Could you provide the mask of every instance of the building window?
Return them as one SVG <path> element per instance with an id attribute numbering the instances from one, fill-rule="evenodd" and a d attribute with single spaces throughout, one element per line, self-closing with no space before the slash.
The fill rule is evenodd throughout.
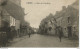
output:
<path id="1" fill-rule="evenodd" d="M 68 17 L 68 24 L 70 20 L 70 17 Z"/>

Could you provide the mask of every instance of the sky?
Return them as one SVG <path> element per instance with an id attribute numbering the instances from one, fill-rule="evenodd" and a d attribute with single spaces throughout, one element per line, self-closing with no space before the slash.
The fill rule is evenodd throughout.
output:
<path id="1" fill-rule="evenodd" d="M 70 5 L 76 1 L 77 0 L 21 0 L 21 5 L 25 10 L 25 14 L 26 14 L 28 15 L 25 15 L 24 20 L 25 18 L 25 21 L 29 22 L 31 27 L 38 28 L 42 19 L 43 19 L 51 13 L 54 15 L 56 11 L 58 11 L 62 10 L 62 6 L 66 6 L 66 8 L 69 4 Z M 30 3 L 30 4 L 29 5 L 29 3 Z M 38 3 L 40 4 L 37 4 Z"/>

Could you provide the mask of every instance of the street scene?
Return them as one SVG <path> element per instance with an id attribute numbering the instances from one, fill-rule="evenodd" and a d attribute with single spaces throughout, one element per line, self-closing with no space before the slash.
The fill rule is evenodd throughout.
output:
<path id="1" fill-rule="evenodd" d="M 64 0 L 66 1 L 62 0 L 43 0 L 45 1 L 39 0 L 33 0 L 35 1 L 29 0 L 0 0 L 0 47 L 8 47 L 12 48 L 12 47 L 14 48 L 21 47 L 25 48 L 30 47 L 36 47 L 34 48 L 40 47 L 44 47 L 49 48 L 47 47 L 53 48 L 58 47 L 58 48 L 60 47 L 65 48 L 63 47 L 71 48 L 75 48 L 79 47 L 79 0 Z"/>

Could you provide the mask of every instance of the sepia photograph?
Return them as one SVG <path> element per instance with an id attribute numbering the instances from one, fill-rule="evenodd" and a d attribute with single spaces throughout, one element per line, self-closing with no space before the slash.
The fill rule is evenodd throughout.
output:
<path id="1" fill-rule="evenodd" d="M 4 48 L 8 47 L 6 48 L 79 48 L 79 0 L 0 0 L 0 48 L 4 47 Z"/>

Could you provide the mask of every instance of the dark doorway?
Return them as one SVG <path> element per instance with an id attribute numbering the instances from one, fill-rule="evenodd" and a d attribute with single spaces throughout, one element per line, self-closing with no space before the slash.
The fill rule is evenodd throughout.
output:
<path id="1" fill-rule="evenodd" d="M 68 30 L 68 38 L 72 37 L 72 26 L 68 26 L 67 28 Z"/>

